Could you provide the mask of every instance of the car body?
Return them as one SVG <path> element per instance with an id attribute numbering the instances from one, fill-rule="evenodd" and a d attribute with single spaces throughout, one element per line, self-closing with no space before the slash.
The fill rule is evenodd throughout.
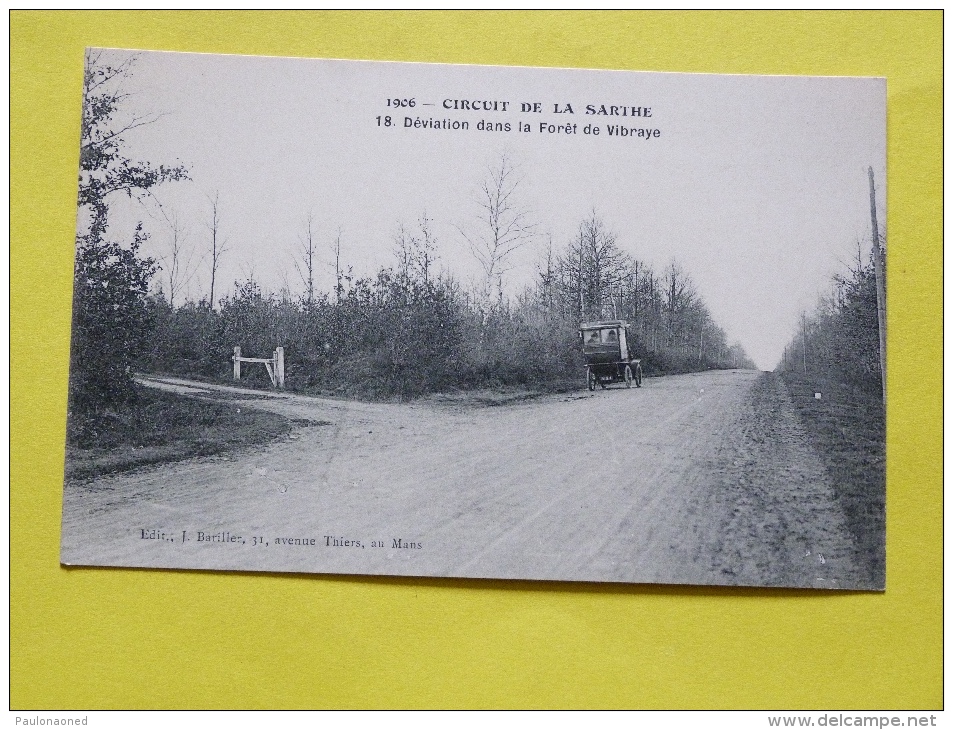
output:
<path id="1" fill-rule="evenodd" d="M 641 359 L 636 357 L 633 347 L 634 343 L 629 324 L 622 320 L 605 320 L 581 323 L 579 330 L 586 367 L 586 378 L 589 391 L 594 390 L 597 383 L 603 388 L 612 383 L 621 382 L 630 387 L 635 383 L 636 387 L 641 387 L 642 381 Z"/>

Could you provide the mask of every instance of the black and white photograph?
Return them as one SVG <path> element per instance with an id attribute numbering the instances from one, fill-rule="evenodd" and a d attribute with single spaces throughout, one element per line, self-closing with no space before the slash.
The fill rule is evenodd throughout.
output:
<path id="1" fill-rule="evenodd" d="M 886 585 L 886 81 L 881 78 L 729 75 L 278 58 L 90 48 L 75 108 L 82 110 L 61 554 L 63 565 L 428 577 L 772 587 L 883 591 Z"/>

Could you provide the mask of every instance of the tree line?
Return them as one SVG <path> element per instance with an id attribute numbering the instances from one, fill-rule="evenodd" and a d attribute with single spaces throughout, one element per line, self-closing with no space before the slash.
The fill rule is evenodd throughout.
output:
<path id="1" fill-rule="evenodd" d="M 212 309 L 205 300 L 172 307 L 163 295 L 155 292 L 145 300 L 153 328 L 149 347 L 136 362 L 143 370 L 224 377 L 230 370 L 229 358 L 236 344 L 246 353 L 264 357 L 278 346 L 285 347 L 287 384 L 293 388 L 329 390 L 360 395 L 410 397 L 443 389 L 511 385 L 544 385 L 582 378 L 583 367 L 578 328 L 582 320 L 623 319 L 630 322 L 646 373 L 658 374 L 731 367 L 753 367 L 740 345 L 729 345 L 724 333 L 714 322 L 687 274 L 674 262 L 659 276 L 650 267 L 600 242 L 598 253 L 578 246 L 579 238 L 542 266 L 536 282 L 512 298 L 465 290 L 449 273 L 432 273 L 434 261 L 423 218 L 419 237 L 402 230 L 396 242 L 395 262 L 367 278 L 344 277 L 334 292 L 320 292 L 310 285 L 298 294 L 266 292 L 252 277 L 240 283 Z M 607 231 L 597 216 L 580 224 L 583 231 Z"/>
<path id="2" fill-rule="evenodd" d="M 632 323 L 636 346 L 648 375 L 753 365 L 739 344 L 730 342 L 715 322 L 687 272 L 674 260 L 660 272 L 623 251 L 611 227 L 594 211 L 539 260 L 534 282 L 513 296 L 504 296 L 504 283 L 514 252 L 540 237 L 528 211 L 519 202 L 521 180 L 517 168 L 505 154 L 486 171 L 471 225 L 458 229 L 483 271 L 482 283 L 468 289 L 440 266 L 433 221 L 424 213 L 412 227 L 400 226 L 394 238 L 392 262 L 368 277 L 355 277 L 345 261 L 340 229 L 330 244 L 319 242 L 309 215 L 293 257 L 301 286 L 267 292 L 250 272 L 229 294 L 216 296 L 216 275 L 229 247 L 221 234 L 222 209 L 217 194 L 209 198 L 212 214 L 208 228 L 212 277 L 208 296 L 195 301 L 183 295 L 197 264 L 183 242 L 183 227 L 176 215 L 169 215 L 168 254 L 158 261 L 140 253 L 148 236 L 140 225 L 130 242 L 114 242 L 108 236 L 109 205 L 113 196 L 146 197 L 155 186 L 189 179 L 187 169 L 133 161 L 124 154 L 124 134 L 156 118 L 122 118 L 122 84 L 112 83 L 130 74 L 128 64 L 110 67 L 90 57 L 86 69 L 79 202 L 83 224 L 78 231 L 70 392 L 70 409 L 89 411 L 118 407 L 135 397 L 131 374 L 137 370 L 227 378 L 235 345 L 252 356 L 267 356 L 279 345 L 286 349 L 286 383 L 293 388 L 375 397 L 407 398 L 444 389 L 514 385 L 550 385 L 583 379 L 578 325 L 586 320 L 623 319 Z M 321 291 L 317 284 L 323 249 L 333 254 L 333 290 Z"/>
<path id="3" fill-rule="evenodd" d="M 855 260 L 832 279 L 831 293 L 821 298 L 812 312 L 803 314 L 794 336 L 785 349 L 779 368 L 783 371 L 807 373 L 816 372 L 833 376 L 840 381 L 874 392 L 881 389 L 876 266 L 875 256 L 879 256 L 884 270 L 886 265 L 884 239 L 880 237 L 878 251 L 865 256 L 859 243 Z"/>

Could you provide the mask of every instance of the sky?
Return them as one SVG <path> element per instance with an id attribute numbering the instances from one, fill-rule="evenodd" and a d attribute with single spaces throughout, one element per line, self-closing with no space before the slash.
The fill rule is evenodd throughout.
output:
<path id="1" fill-rule="evenodd" d="M 113 208 L 117 231 L 142 219 L 151 236 L 144 253 L 158 257 L 169 254 L 171 214 L 182 222 L 195 273 L 187 293 L 196 299 L 209 295 L 210 197 L 217 194 L 226 252 L 217 275 L 216 298 L 251 275 L 267 290 L 304 290 L 293 263 L 310 214 L 323 265 L 316 283 L 327 292 L 333 287 L 332 241 L 340 235 L 342 260 L 360 277 L 394 264 L 394 239 L 400 225 L 411 228 L 426 214 L 437 239 L 438 266 L 469 286 L 480 282 L 480 268 L 461 233 L 479 230 L 477 198 L 488 168 L 507 155 L 521 179 L 515 195 L 539 233 L 512 256 L 503 288 L 511 294 L 533 281 L 535 265 L 549 245 L 561 250 L 593 210 L 616 236 L 621 248 L 659 271 L 674 259 L 688 272 L 717 324 L 763 369 L 773 369 L 796 329 L 799 317 L 831 289 L 831 277 L 856 258 L 858 240 L 869 251 L 871 229 L 868 167 L 873 168 L 880 231 L 886 230 L 886 85 L 883 79 L 716 75 L 370 62 L 139 52 L 125 89 L 124 114 L 162 116 L 124 136 L 129 158 L 187 167 L 191 181 L 162 184 L 142 203 L 118 199 Z M 466 130 L 425 127 L 428 120 L 468 123 Z M 643 131 L 623 136 L 607 134 L 610 124 Z M 478 130 L 480 121 L 510 125 L 510 131 Z M 117 49 L 102 56 L 114 62 L 131 55 Z M 613 111 L 617 114 L 586 114 L 586 106 Z M 414 100 L 414 106 L 394 106 L 394 100 Z"/>

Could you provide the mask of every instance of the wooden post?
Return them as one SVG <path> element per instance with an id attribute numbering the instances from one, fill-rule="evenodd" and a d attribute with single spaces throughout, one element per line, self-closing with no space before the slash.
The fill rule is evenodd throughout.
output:
<path id="1" fill-rule="evenodd" d="M 240 346 L 234 347 L 233 364 L 233 378 L 236 380 L 240 380 L 241 364 L 241 350 Z"/>
<path id="2" fill-rule="evenodd" d="M 275 349 L 275 371 L 277 387 L 284 388 L 284 348 L 280 346 Z"/>
<path id="3" fill-rule="evenodd" d="M 885 282 L 880 250 L 879 231 L 876 210 L 874 175 L 871 167 L 869 167 L 870 198 L 872 233 L 872 247 L 874 256 L 877 302 L 879 338 L 879 351 L 882 381 L 882 391 L 884 404 L 886 404 L 886 341 Z"/>

